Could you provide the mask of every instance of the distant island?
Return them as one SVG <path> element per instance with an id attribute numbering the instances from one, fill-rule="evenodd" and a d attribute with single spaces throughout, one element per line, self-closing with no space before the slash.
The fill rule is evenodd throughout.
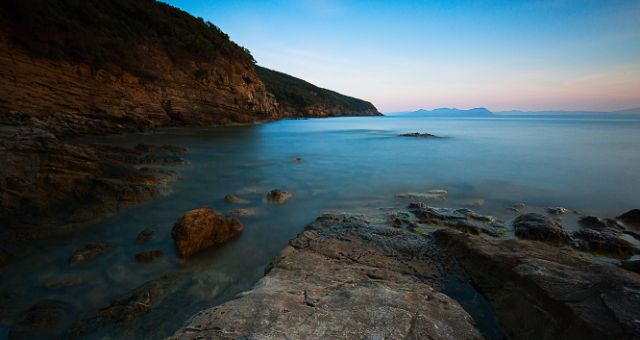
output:
<path id="1" fill-rule="evenodd" d="M 530 115 L 547 116 L 576 115 L 606 115 L 610 117 L 622 117 L 632 115 L 640 115 L 640 108 L 635 108 L 613 111 L 582 111 L 560 110 L 530 111 L 514 110 L 493 112 L 486 108 L 480 107 L 469 109 L 445 108 L 438 108 L 431 110 L 423 109 L 407 112 L 398 112 L 386 113 L 389 115 L 414 115 L 418 116 L 451 117 L 470 117 L 503 116 L 526 116 Z"/>

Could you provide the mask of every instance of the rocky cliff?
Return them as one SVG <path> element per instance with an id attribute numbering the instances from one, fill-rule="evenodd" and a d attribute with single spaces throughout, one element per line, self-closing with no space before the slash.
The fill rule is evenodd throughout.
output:
<path id="1" fill-rule="evenodd" d="M 77 215 L 75 207 L 105 200 L 90 196 L 98 191 L 87 189 L 106 178 L 118 179 L 115 192 L 136 183 L 127 180 L 125 172 L 136 172 L 136 160 L 125 163 L 126 171 L 112 174 L 99 169 L 121 168 L 123 164 L 103 155 L 102 150 L 90 145 L 78 146 L 65 138 L 76 135 L 117 133 L 169 126 L 210 126 L 271 120 L 291 116 L 323 116 L 379 114 L 372 104 L 332 93 L 333 100 L 292 113 L 289 102 L 299 100 L 288 96 L 281 105 L 256 72 L 255 62 L 249 51 L 231 41 L 228 36 L 211 23 L 156 0 L 113 0 L 109 1 L 63 0 L 0 1 L 0 155 L 0 224 L 22 225 L 35 217 L 50 225 L 50 215 Z M 334 98 L 347 98 L 350 103 L 367 103 L 360 107 L 344 105 Z M 97 203 L 91 216 L 100 215 Z M 293 96 L 305 95 L 303 90 Z M 86 171 L 92 166 L 99 170 Z M 298 79 L 298 84 L 308 84 Z"/>

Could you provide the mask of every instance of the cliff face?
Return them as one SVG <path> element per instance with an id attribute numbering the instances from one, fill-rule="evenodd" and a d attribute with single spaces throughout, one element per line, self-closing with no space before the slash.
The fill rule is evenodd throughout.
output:
<path id="1" fill-rule="evenodd" d="M 185 65 L 175 66 L 164 50 L 156 46 L 138 46 L 145 58 L 146 70 L 155 75 L 154 79 L 146 79 L 117 68 L 94 70 L 87 64 L 74 64 L 61 60 L 50 60 L 32 56 L 21 49 L 11 47 L 6 38 L 1 40 L 0 48 L 0 112 L 6 113 L 2 118 L 5 123 L 23 119 L 27 116 L 38 120 L 57 135 L 118 132 L 129 130 L 172 125 L 210 125 L 273 119 L 278 118 L 277 103 L 255 73 L 252 65 L 222 57 L 206 62 L 191 62 Z"/>

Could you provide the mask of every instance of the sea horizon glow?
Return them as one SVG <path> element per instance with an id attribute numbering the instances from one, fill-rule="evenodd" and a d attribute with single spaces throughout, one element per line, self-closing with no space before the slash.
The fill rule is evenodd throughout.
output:
<path id="1" fill-rule="evenodd" d="M 640 107 L 640 1 L 628 0 L 598 1 L 594 0 L 474 1 L 404 1 L 400 2 L 368 1 L 308 0 L 245 1 L 168 0 L 166 2 L 217 25 L 237 43 L 249 49 L 259 65 L 298 77 L 321 87 L 370 101 L 382 112 L 409 111 L 423 108 L 452 107 L 463 108 L 486 107 L 494 111 L 517 110 L 570 110 L 611 111 Z"/>

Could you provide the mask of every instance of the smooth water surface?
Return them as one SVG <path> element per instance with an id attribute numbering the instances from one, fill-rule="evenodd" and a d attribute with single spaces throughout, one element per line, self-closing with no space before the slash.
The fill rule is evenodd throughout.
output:
<path id="1" fill-rule="evenodd" d="M 159 336 L 171 334 L 198 310 L 220 303 L 251 287 L 263 274 L 265 266 L 307 224 L 324 211 L 364 210 L 407 205 L 394 198 L 395 193 L 445 188 L 449 193 L 448 200 L 434 204 L 453 207 L 472 205 L 477 211 L 508 219 L 513 217 L 506 207 L 518 201 L 539 207 L 560 206 L 599 216 L 610 217 L 640 206 L 640 119 L 604 119 L 507 117 L 485 118 L 419 118 L 392 116 L 388 117 L 287 120 L 267 124 L 209 129 L 173 129 L 151 133 L 95 138 L 90 140 L 128 146 L 140 143 L 186 146 L 190 151 L 185 157 L 190 164 L 179 169 L 180 178 L 172 184 L 168 195 L 85 228 L 76 234 L 35 245 L 28 256 L 2 269 L 0 291 L 7 314 L 0 329 L 0 338 L 7 332 L 11 319 L 40 299 L 49 298 L 71 302 L 76 308 L 74 318 L 79 319 L 119 298 L 138 285 L 166 274 L 177 273 L 177 284 L 167 289 L 158 309 L 124 332 Z M 170 228 L 185 211 L 206 206 L 225 213 L 237 208 L 253 208 L 258 216 L 240 218 L 246 228 L 241 236 L 218 248 L 208 250 L 189 260 L 178 259 L 170 235 Z M 117 249 L 94 261 L 76 266 L 69 265 L 68 258 L 76 248 L 88 242 L 112 242 Z M 275 187 L 294 193 L 292 200 L 283 205 L 269 205 L 264 200 L 265 193 Z M 133 259 L 137 252 L 160 248 L 165 254 L 162 260 L 152 263 L 138 263 Z M 135 236 L 147 226 L 157 231 L 151 241 L 143 245 L 134 245 Z M 252 201 L 250 205 L 240 206 L 224 202 L 223 197 L 230 192 Z M 414 138 L 397 136 L 407 132 L 428 132 L 443 138 Z M 55 284 L 66 279 L 82 282 L 65 288 Z M 293 161 L 302 156 L 303 162 Z"/>

